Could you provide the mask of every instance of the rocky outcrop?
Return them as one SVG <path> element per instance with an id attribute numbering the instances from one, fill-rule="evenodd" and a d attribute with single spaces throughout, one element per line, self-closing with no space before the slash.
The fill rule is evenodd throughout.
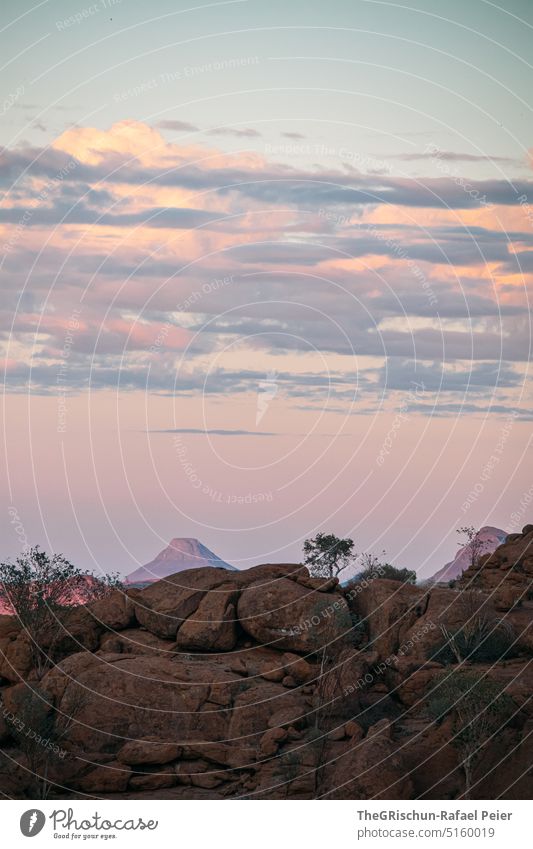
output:
<path id="1" fill-rule="evenodd" d="M 418 587 L 377 579 L 359 587 L 340 587 L 337 581 L 313 578 L 300 564 L 269 564 L 237 573 L 215 568 L 184 571 L 143 588 L 111 595 L 93 605 L 69 610 L 61 618 L 60 640 L 54 640 L 55 662 L 38 681 L 25 635 L 12 617 L 0 617 L 2 720 L 0 732 L 5 758 L 0 764 L 0 790 L 9 796 L 34 798 L 39 772 L 45 770 L 57 799 L 76 795 L 130 798 L 311 798 L 386 799 L 460 797 L 463 778 L 451 728 L 428 717 L 428 696 L 445 667 L 434 656 L 442 637 L 441 623 L 453 630 L 465 623 L 465 597 L 471 613 L 491 601 L 489 595 L 439 587 Z M 532 681 L 527 639 L 523 638 L 517 655 L 506 662 L 476 664 L 477 669 L 511 695 L 516 713 L 489 756 L 505 760 L 511 796 L 530 793 L 531 778 L 524 769 L 531 712 L 528 699 Z M 523 636 L 532 620 L 533 603 L 525 602 L 504 615 Z M 58 744 L 59 755 L 43 746 L 27 749 L 27 731 Z M 516 751 L 521 773 L 515 772 L 508 751 Z M 486 782 L 480 785 L 479 798 L 491 796 Z"/>
<path id="2" fill-rule="evenodd" d="M 521 532 L 508 535 L 505 542 L 489 555 L 482 555 L 477 562 L 463 573 L 458 585 L 462 588 L 470 587 L 482 590 L 490 594 L 497 609 L 504 611 L 508 611 L 519 605 L 533 594 L 533 525 L 527 524 Z"/>
<path id="3" fill-rule="evenodd" d="M 471 564 L 474 547 L 478 555 L 489 555 L 500 545 L 506 540 L 506 532 L 501 529 L 490 526 L 484 526 L 475 534 L 475 539 L 474 546 L 470 543 L 463 546 L 458 550 L 453 560 L 448 563 L 432 576 L 431 582 L 443 582 L 459 578 L 463 572 L 467 570 Z"/>

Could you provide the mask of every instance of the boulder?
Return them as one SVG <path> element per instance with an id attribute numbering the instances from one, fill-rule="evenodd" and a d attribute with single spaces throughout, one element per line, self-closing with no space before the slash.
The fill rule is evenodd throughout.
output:
<path id="1" fill-rule="evenodd" d="M 241 679 L 228 671 L 207 663 L 197 664 L 157 657 L 81 653 L 67 658 L 43 678 L 42 686 L 50 695 L 61 711 L 76 718 L 69 732 L 71 741 L 94 751 L 118 751 L 128 741 L 145 737 L 148 728 L 151 736 L 163 742 L 171 741 L 177 744 L 190 740 L 205 740 L 220 739 L 229 721 L 223 709 L 212 703 L 206 710 L 210 691 L 217 683 L 235 691 L 239 689 Z"/>
<path id="2" fill-rule="evenodd" d="M 278 727 L 274 727 L 267 730 L 260 739 L 260 753 L 262 757 L 272 757 L 278 750 L 280 745 L 287 740 L 288 735 L 286 729 Z"/>
<path id="3" fill-rule="evenodd" d="M 101 651 L 137 655 L 142 654 L 171 658 L 179 649 L 174 641 L 157 637 L 149 631 L 138 628 L 129 628 L 123 632 L 119 633 L 105 632 L 102 636 L 99 643 Z"/>
<path id="4" fill-rule="evenodd" d="M 93 602 L 87 605 L 87 609 L 101 627 L 108 630 L 117 631 L 130 627 L 134 622 L 135 617 L 133 601 L 126 592 L 117 589 L 109 592 L 104 597 Z"/>
<path id="5" fill-rule="evenodd" d="M 73 788 L 87 794 L 98 796 L 109 793 L 118 793 L 126 791 L 131 774 L 131 769 L 124 764 L 117 762 L 111 762 L 105 765 L 100 765 L 92 769 L 83 776 L 76 778 L 72 783 Z"/>
<path id="6" fill-rule="evenodd" d="M 140 773 L 133 773 L 129 782 L 129 789 L 134 790 L 158 790 L 174 786 L 178 780 L 174 770 L 157 770 L 147 770 Z"/>
<path id="7" fill-rule="evenodd" d="M 195 613 L 207 591 L 213 590 L 228 580 L 228 573 L 226 569 L 212 567 L 204 570 L 200 569 L 186 570 L 150 585 L 135 600 L 135 616 L 142 625 L 158 637 L 175 639 L 177 632 L 188 617 Z"/>
<path id="8" fill-rule="evenodd" d="M 236 603 L 238 596 L 238 590 L 235 584 L 228 583 L 221 585 L 204 596 L 195 612 L 179 628 L 177 636 L 177 645 L 183 649 L 195 651 L 211 651 L 226 652 L 234 648 L 237 638 Z"/>
<path id="9" fill-rule="evenodd" d="M 266 586 L 260 582 L 254 582 L 243 591 L 239 599 L 237 611 L 241 627 L 259 642 L 280 649 L 286 649 L 294 652 L 307 653 L 315 652 L 332 639 L 342 638 L 351 628 L 351 621 L 347 604 L 340 594 L 328 594 L 306 589 L 296 582 L 282 578 Z"/>
<path id="10" fill-rule="evenodd" d="M 345 742 L 331 744 L 342 747 L 341 754 L 333 758 L 327 750 L 325 759 L 326 765 L 324 772 L 323 785 L 320 791 L 321 797 L 336 799 L 413 799 L 413 787 L 407 768 L 403 762 L 396 743 L 384 733 L 377 733 L 356 742 L 356 738 Z"/>
<path id="11" fill-rule="evenodd" d="M 425 612 L 428 604 L 428 591 L 420 587 L 382 579 L 374 579 L 352 597 L 351 606 L 361 618 L 369 636 L 368 647 L 378 652 L 380 658 L 386 658 L 396 653 L 402 644 L 404 636 Z"/>
<path id="12" fill-rule="evenodd" d="M 119 762 L 127 764 L 131 766 L 138 765 L 165 764 L 179 758 L 182 752 L 182 747 L 173 742 L 163 742 L 155 738 L 147 738 L 143 739 L 129 741 L 118 751 L 117 758 Z"/>
<path id="13" fill-rule="evenodd" d="M 16 683 L 28 677 L 33 666 L 33 657 L 31 649 L 31 645 L 29 637 L 18 629 L 12 631 L 12 636 L 8 637 L 0 638 L 0 678 L 3 678 L 10 682 Z"/>

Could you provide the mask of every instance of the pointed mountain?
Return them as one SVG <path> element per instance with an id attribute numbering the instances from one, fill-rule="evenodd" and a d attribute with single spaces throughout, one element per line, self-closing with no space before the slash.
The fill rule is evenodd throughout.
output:
<path id="1" fill-rule="evenodd" d="M 459 549 L 454 559 L 446 564 L 429 579 L 432 582 L 446 581 L 458 578 L 470 566 L 471 554 L 471 547 L 469 543 Z M 506 540 L 507 533 L 501 529 L 490 526 L 484 526 L 477 532 L 476 539 L 482 543 L 482 547 L 479 553 L 480 556 L 492 552 Z"/>
<path id="2" fill-rule="evenodd" d="M 184 570 L 203 567 L 219 567 L 236 572 L 235 568 L 221 559 L 195 538 L 174 538 L 153 560 L 129 574 L 126 580 L 127 584 L 135 584 L 153 582 Z"/>

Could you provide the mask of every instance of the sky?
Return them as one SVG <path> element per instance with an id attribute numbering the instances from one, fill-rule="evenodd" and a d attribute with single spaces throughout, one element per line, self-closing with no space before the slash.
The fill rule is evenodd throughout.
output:
<path id="1" fill-rule="evenodd" d="M 533 238 L 532 4 L 526 0 L 456 2 L 375 0 L 182 2 L 7 0 L 1 5 L 0 148 L 0 335 L 3 362 L 2 557 L 13 557 L 28 543 L 61 552 L 84 568 L 127 573 L 149 560 L 174 537 L 196 537 L 225 560 L 243 568 L 266 562 L 299 561 L 304 540 L 322 530 L 353 538 L 356 552 L 385 552 L 390 561 L 428 576 L 456 554 L 458 527 L 492 525 L 514 532 L 532 519 L 531 313 Z"/>

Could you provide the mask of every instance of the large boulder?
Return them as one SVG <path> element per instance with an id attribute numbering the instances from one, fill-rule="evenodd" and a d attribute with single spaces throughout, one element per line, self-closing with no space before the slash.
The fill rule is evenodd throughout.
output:
<path id="1" fill-rule="evenodd" d="M 111 591 L 101 598 L 94 601 L 86 606 L 89 612 L 100 626 L 105 629 L 115 631 L 119 631 L 131 626 L 135 621 L 133 600 L 129 597 L 128 593 L 118 589 Z"/>
<path id="2" fill-rule="evenodd" d="M 27 634 L 19 629 L 13 631 L 12 636 L 8 637 L 0 638 L 0 677 L 10 682 L 15 683 L 20 681 L 28 677 L 33 667 L 33 655 L 31 649 L 31 641 Z"/>
<path id="3" fill-rule="evenodd" d="M 178 647 L 174 641 L 161 638 L 142 628 L 129 628 L 120 633 L 110 632 L 104 632 L 100 639 L 100 651 L 107 653 L 120 653 L 138 655 L 143 654 L 154 656 L 170 657 L 178 651 Z"/>
<path id="4" fill-rule="evenodd" d="M 197 609 L 183 624 L 178 630 L 177 637 L 177 644 L 181 649 L 200 651 L 213 651 L 226 652 L 234 648 L 237 638 L 236 602 L 238 597 L 238 589 L 235 584 L 230 583 L 221 585 L 204 596 L 200 602 Z"/>
<path id="5" fill-rule="evenodd" d="M 152 738 L 133 740 L 126 743 L 119 751 L 117 756 L 117 760 L 122 763 L 132 766 L 137 765 L 142 765 L 165 764 L 177 760 L 183 751 L 182 747 L 174 742 L 165 742 Z"/>
<path id="6" fill-rule="evenodd" d="M 229 579 L 227 570 L 213 567 L 205 570 L 197 569 L 184 571 L 157 582 L 144 589 L 137 597 L 135 603 L 135 614 L 138 621 L 146 628 L 159 637 L 175 640 L 177 632 L 185 620 L 196 611 L 207 592 L 215 589 Z"/>
<path id="7" fill-rule="evenodd" d="M 339 593 L 326 593 L 307 589 L 293 580 L 281 579 L 266 585 L 260 582 L 254 582 L 243 591 L 239 599 L 237 611 L 241 627 L 257 641 L 279 649 L 284 649 L 300 653 L 311 653 L 316 652 L 329 642 L 349 634 L 352 626 L 348 605 Z"/>
<path id="8" fill-rule="evenodd" d="M 397 652 L 402 645 L 405 636 L 417 621 L 426 611 L 428 603 L 428 591 L 422 588 L 389 580 L 376 579 L 368 583 L 358 592 L 354 592 L 350 603 L 355 612 L 360 616 L 367 631 L 369 640 L 369 648 L 376 651 L 383 658 L 389 657 Z"/>
<path id="9" fill-rule="evenodd" d="M 320 792 L 321 797 L 336 799 L 413 799 L 413 788 L 408 769 L 402 759 L 398 744 L 392 738 L 390 724 L 385 721 L 369 729 L 365 738 L 358 741 L 354 738 L 346 743 L 333 743 L 330 750 L 326 753 L 323 786 Z"/>

